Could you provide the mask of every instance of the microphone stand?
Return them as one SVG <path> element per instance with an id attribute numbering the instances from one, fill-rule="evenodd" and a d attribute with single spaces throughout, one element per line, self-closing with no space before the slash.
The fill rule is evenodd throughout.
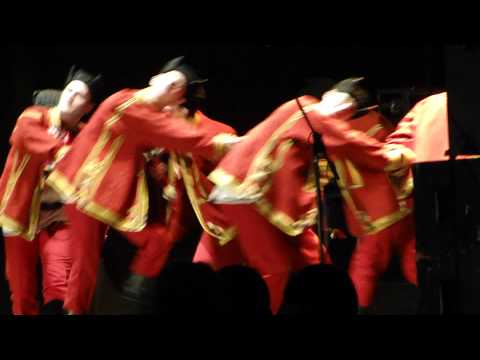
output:
<path id="1" fill-rule="evenodd" d="M 321 134 L 315 131 L 299 99 L 297 97 L 296 101 L 313 134 L 313 155 L 316 195 L 316 199 L 318 211 L 317 218 L 317 229 L 320 239 L 320 261 L 323 265 L 325 261 L 325 254 L 324 247 L 328 249 L 327 239 L 329 235 L 329 229 L 327 225 L 328 221 L 328 209 L 321 186 L 321 177 L 319 165 L 320 160 L 323 158 L 327 160 L 329 166 L 338 181 L 339 178 L 334 165 L 328 157 L 325 145 L 324 145 Z"/>

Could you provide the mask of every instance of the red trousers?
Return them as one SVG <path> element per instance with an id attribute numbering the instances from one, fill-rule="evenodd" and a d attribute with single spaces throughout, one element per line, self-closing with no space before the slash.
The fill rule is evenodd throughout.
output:
<path id="1" fill-rule="evenodd" d="M 66 205 L 65 209 L 75 236 L 72 251 L 73 264 L 65 301 L 65 308 L 75 314 L 87 314 L 90 310 L 96 287 L 96 283 L 102 249 L 108 226 L 100 221 L 88 216 L 76 209 L 75 205 Z M 122 233 L 126 239 L 139 248 L 131 266 L 131 272 L 146 277 L 155 277 L 160 273 L 168 258 L 169 253 L 174 243 L 174 238 L 167 228 L 165 224 L 154 223 L 147 226 L 142 232 L 134 233 Z"/>
<path id="2" fill-rule="evenodd" d="M 228 220 L 229 224 L 237 228 L 237 235 L 235 239 L 224 247 L 220 247 L 217 241 L 206 235 L 202 237 L 195 256 L 194 261 L 207 263 L 217 270 L 225 266 L 242 263 L 256 270 L 265 280 L 270 292 L 272 313 L 277 313 L 283 301 L 283 294 L 291 272 L 299 270 L 307 266 L 319 263 L 319 241 L 314 231 L 308 230 L 298 237 L 290 237 L 271 224 L 250 205 L 219 205 Z"/>
<path id="3" fill-rule="evenodd" d="M 39 315 L 39 305 L 37 299 L 37 266 L 39 258 L 41 263 L 43 276 L 42 281 L 44 304 L 56 300 L 64 301 L 67 288 L 67 282 L 70 273 L 72 261 L 70 254 L 70 247 L 72 240 L 72 231 L 64 224 L 56 224 L 43 231 L 31 242 L 19 237 L 5 237 L 6 273 L 10 289 L 14 315 Z"/>
<path id="4" fill-rule="evenodd" d="M 367 307 L 371 305 L 373 301 L 376 287 L 379 279 L 386 271 L 394 254 L 400 256 L 402 269 L 405 279 L 416 286 L 417 284 L 416 251 L 415 230 L 413 217 L 409 216 L 377 234 L 365 236 L 358 239 L 357 247 L 354 252 L 350 264 L 349 273 L 355 286 L 359 299 L 359 305 L 362 307 Z"/>

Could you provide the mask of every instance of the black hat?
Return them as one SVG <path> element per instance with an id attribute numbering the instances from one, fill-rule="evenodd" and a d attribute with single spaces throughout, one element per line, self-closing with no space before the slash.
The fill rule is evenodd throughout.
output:
<path id="1" fill-rule="evenodd" d="M 84 82 L 89 88 L 91 94 L 92 102 L 96 104 L 100 103 L 103 100 L 105 92 L 105 88 L 102 76 L 101 74 L 95 75 L 92 74 L 83 69 L 79 68 L 75 65 L 71 67 L 71 68 L 65 83 L 66 87 L 71 81 L 78 80 Z"/>
<path id="2" fill-rule="evenodd" d="M 172 71 L 179 71 L 187 78 L 187 91 L 185 96 L 186 102 L 184 105 L 189 111 L 190 115 L 196 112 L 201 107 L 207 96 L 204 85 L 209 80 L 200 77 L 193 67 L 189 65 L 185 62 L 185 57 L 181 56 L 169 61 L 162 69 L 159 73 L 166 73 Z"/>
<path id="3" fill-rule="evenodd" d="M 368 84 L 362 76 L 361 78 L 349 78 L 340 82 L 333 87 L 333 91 L 334 90 L 341 92 L 348 93 L 355 101 L 357 105 L 357 112 L 352 118 L 357 118 L 362 116 L 374 109 L 379 108 L 374 103 L 369 90 L 372 84 Z"/>
<path id="4" fill-rule="evenodd" d="M 169 61 L 167 64 L 166 63 L 160 73 L 165 73 L 176 70 L 184 74 L 187 79 L 187 83 L 190 85 L 195 84 L 201 84 L 206 83 L 209 79 L 202 79 L 194 69 L 189 65 L 185 61 L 185 56 L 181 56 Z"/>
<path id="5" fill-rule="evenodd" d="M 55 107 L 58 103 L 60 99 L 62 92 L 61 90 L 47 89 L 43 90 L 38 90 L 34 92 L 32 97 L 32 101 L 34 105 L 49 107 Z"/>

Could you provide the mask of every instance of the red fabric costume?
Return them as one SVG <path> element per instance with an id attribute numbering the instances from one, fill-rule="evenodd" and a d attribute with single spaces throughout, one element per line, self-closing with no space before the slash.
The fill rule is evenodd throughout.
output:
<path id="1" fill-rule="evenodd" d="M 200 155 L 188 155 L 176 154 L 175 160 L 175 165 L 179 170 L 184 182 L 190 202 L 198 220 L 204 231 L 194 257 L 194 262 L 198 262 L 207 263 L 216 270 L 231 265 L 243 263 L 240 253 L 232 246 L 231 240 L 235 237 L 236 233 L 233 228 L 228 226 L 225 216 L 217 205 L 207 202 L 214 185 L 206 176 L 214 169 L 218 162 L 216 159 L 207 158 Z M 235 130 L 229 126 L 211 119 L 206 116 L 201 112 L 197 112 L 193 119 L 193 124 L 198 128 L 214 134 L 222 133 L 226 136 L 231 136 L 236 134 Z M 221 256 L 212 256 L 211 252 L 221 252 Z M 219 246 L 220 243 L 225 246 Z"/>
<path id="2" fill-rule="evenodd" d="M 67 209 L 76 237 L 76 242 L 73 248 L 73 264 L 71 278 L 65 303 L 65 308 L 78 315 L 89 311 L 95 288 L 101 247 L 105 235 L 106 227 L 110 226 L 123 233 L 139 250 L 132 267 L 134 273 L 147 277 L 152 277 L 158 274 L 166 261 L 173 239 L 164 224 L 147 224 L 149 198 L 146 182 L 144 153 L 156 148 L 189 153 L 197 153 L 213 159 L 219 156 L 220 149 L 213 135 L 191 125 L 185 119 L 167 111 L 158 111 L 143 102 L 141 92 L 132 90 L 124 90 L 113 95 L 102 104 L 72 146 L 71 150 L 60 163 L 48 179 L 48 183 L 60 193 L 70 204 Z"/>
<path id="3" fill-rule="evenodd" d="M 377 170 L 368 169 L 352 160 L 349 155 L 337 155 L 333 147 L 329 153 L 334 163 L 340 178 L 338 182 L 344 201 L 345 214 L 350 232 L 358 239 L 357 246 L 352 256 L 349 272 L 358 294 L 360 306 L 365 308 L 371 305 L 379 277 L 385 273 L 393 254 L 399 254 L 403 272 L 406 279 L 413 284 L 417 285 L 416 266 L 415 237 L 415 230 L 411 212 L 411 206 L 399 191 L 392 185 L 391 176 L 381 169 Z M 385 127 L 385 122 L 377 112 L 371 112 L 365 116 L 349 122 L 352 130 L 360 131 L 383 143 L 391 130 Z"/>
<path id="4" fill-rule="evenodd" d="M 73 236 L 63 214 L 61 204 L 45 184 L 45 175 L 52 163 L 65 153 L 72 135 L 61 128 L 60 114 L 56 108 L 49 109 L 44 107 L 34 106 L 25 110 L 18 120 L 10 140 L 11 147 L 0 182 L 0 223 L 5 237 L 6 271 L 12 295 L 13 311 L 14 315 L 37 315 L 39 311 L 37 299 L 37 274 L 36 269 L 38 258 L 41 259 L 43 278 L 43 296 L 45 304 L 55 300 L 64 301 L 67 285 L 67 281 L 71 267 L 70 245 Z"/>
<path id="5" fill-rule="evenodd" d="M 311 131 L 304 119 L 295 101 L 291 101 L 278 109 L 267 119 L 247 134 L 244 141 L 233 148 L 220 163 L 218 167 L 209 177 L 221 190 L 228 190 L 234 199 L 232 202 L 216 199 L 222 212 L 226 216 L 228 224 L 236 230 L 236 238 L 222 249 L 210 243 L 201 243 L 202 247 L 209 250 L 213 262 L 222 262 L 221 256 L 239 253 L 246 264 L 257 270 L 265 280 L 270 290 L 272 312 L 277 313 L 283 299 L 283 292 L 291 272 L 319 262 L 319 240 L 310 228 L 316 220 L 315 192 L 312 159 Z M 315 98 L 305 97 L 301 99 L 303 106 L 319 102 Z"/>
<path id="6" fill-rule="evenodd" d="M 418 103 L 404 118 L 399 124 L 395 132 L 391 134 L 387 140 L 387 146 L 402 149 L 402 151 L 412 151 L 415 155 L 415 162 L 445 161 L 449 159 L 446 152 L 450 149 L 449 142 L 447 99 L 447 93 L 441 93 L 429 97 Z"/>
<path id="7" fill-rule="evenodd" d="M 318 241 L 305 241 L 306 229 L 314 224 L 316 211 L 311 162 L 311 130 L 294 100 L 281 107 L 269 118 L 250 132 L 245 141 L 235 147 L 221 162 L 218 168 L 209 177 L 219 188 L 213 199 L 222 205 L 223 212 L 228 216 L 228 221 L 235 226 L 238 233 L 236 244 L 248 264 L 257 269 L 267 281 L 272 297 L 272 309 L 276 309 L 281 302 L 284 285 L 290 271 L 318 261 Z M 406 205 L 396 201 L 396 195 L 385 172 L 395 171 L 406 166 L 408 158 L 385 149 L 381 143 L 361 131 L 355 130 L 345 121 L 353 112 L 344 105 L 336 106 L 320 103 L 315 98 L 305 97 L 300 100 L 315 130 L 322 135 L 324 143 L 331 158 L 344 161 L 347 173 L 343 171 L 343 178 L 349 184 L 360 179 L 359 174 L 353 167 L 360 168 L 365 177 L 369 177 L 372 186 L 382 191 L 383 196 L 379 196 L 382 206 L 378 206 L 375 199 L 362 204 L 370 192 L 355 184 L 347 195 L 347 202 L 353 205 L 360 204 L 364 207 L 353 207 L 358 230 L 365 234 L 376 234 L 410 215 L 410 211 Z M 303 245 L 305 249 L 313 249 L 312 253 L 301 249 Z"/>

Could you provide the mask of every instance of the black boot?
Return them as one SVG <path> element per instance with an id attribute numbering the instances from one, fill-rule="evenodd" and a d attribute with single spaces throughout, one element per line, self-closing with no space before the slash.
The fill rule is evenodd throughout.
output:
<path id="1" fill-rule="evenodd" d="M 51 316 L 62 315 L 66 315 L 66 313 L 63 307 L 64 306 L 64 302 L 60 300 L 54 300 L 43 306 L 40 311 L 40 315 L 43 316 Z"/>
<path id="2" fill-rule="evenodd" d="M 121 295 L 122 302 L 125 306 L 125 313 L 129 315 L 139 315 L 154 314 L 156 305 L 157 293 L 157 278 L 147 278 L 143 276 L 131 273 L 122 284 Z"/>

